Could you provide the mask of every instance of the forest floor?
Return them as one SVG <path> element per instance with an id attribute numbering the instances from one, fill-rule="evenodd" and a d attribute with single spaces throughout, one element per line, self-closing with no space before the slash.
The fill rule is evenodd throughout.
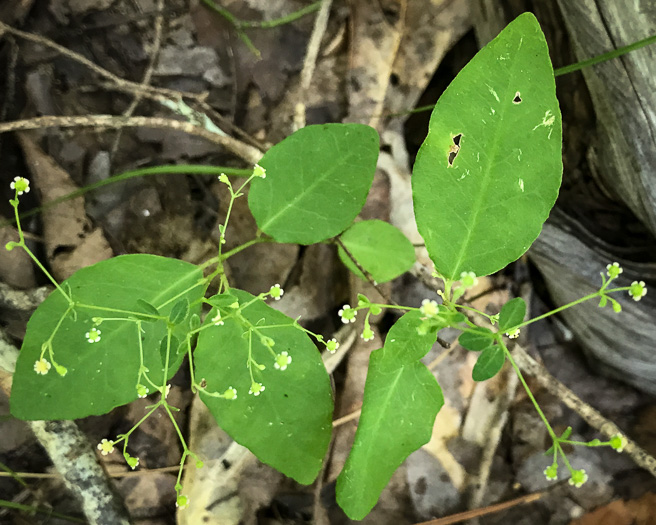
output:
<path id="1" fill-rule="evenodd" d="M 17 176 L 29 177 L 35 190 L 20 202 L 24 210 L 35 209 L 66 194 L 124 172 L 150 166 L 191 164 L 250 169 L 262 153 L 300 126 L 333 122 L 358 122 L 376 127 L 381 137 L 381 154 L 373 187 L 360 218 L 390 220 L 414 243 L 421 244 L 414 224 L 409 185 L 411 165 L 427 130 L 429 112 L 409 114 L 416 107 L 432 103 L 477 50 L 471 1 L 334 1 L 323 34 L 315 26 L 321 2 L 297 0 L 224 0 L 220 4 L 241 21 L 276 20 L 305 8 L 304 14 L 271 27 L 238 27 L 204 3 L 184 0 L 4 0 L 0 10 L 0 123 L 43 117 L 26 131 L 0 134 L 0 220 L 11 217 L 9 183 Z M 222 478 L 210 482 L 188 470 L 183 481 L 192 495 L 189 509 L 176 510 L 174 487 L 181 455 L 181 445 L 169 418 L 155 415 L 141 425 L 130 440 L 131 454 L 140 458 L 139 468 L 132 472 L 119 454 L 98 457 L 135 524 L 334 524 L 351 523 L 335 502 L 335 479 L 343 467 L 356 431 L 369 355 L 397 317 L 389 313 L 375 322 L 376 339 L 368 344 L 344 329 L 336 312 L 359 293 L 376 294 L 374 287 L 349 274 L 338 258 L 335 246 L 323 244 L 304 247 L 266 244 L 247 249 L 228 261 L 231 285 L 258 294 L 281 282 L 286 295 L 274 306 L 329 339 L 336 334 L 351 342 L 332 373 L 335 390 L 335 433 L 323 471 L 315 484 L 303 487 L 256 460 L 249 452 L 236 451 L 189 389 L 189 374 L 185 367 L 172 379 L 171 402 L 181 410 L 176 419 L 192 449 L 223 465 Z M 454 344 L 448 351 L 437 344 L 424 360 L 439 380 L 447 402 L 437 418 L 430 442 L 409 457 L 395 474 L 365 523 L 398 525 L 421 522 L 538 525 L 623 525 L 656 523 L 656 480 L 627 456 L 604 447 L 567 450 L 574 467 L 586 469 L 590 480 L 580 488 L 570 486 L 565 475 L 555 482 L 546 481 L 548 434 L 511 369 L 480 385 L 470 379 L 475 356 Z M 215 176 L 176 174 L 135 178 L 103 187 L 24 219 L 23 227 L 34 250 L 60 282 L 84 266 L 125 253 L 151 253 L 199 264 L 215 254 L 228 195 Z M 652 454 L 656 453 L 656 405 L 652 397 L 591 370 L 566 325 L 558 318 L 533 324 L 518 343 L 556 378 L 568 387 Z M 8 415 L 11 376 L 2 371 L 0 399 L 0 499 L 40 509 L 36 514 L 0 505 L 0 524 L 70 523 L 63 515 L 85 520 L 79 506 L 27 424 Z M 29 316 L 52 287 L 18 249 L 0 255 L 0 337 L 19 349 Z M 475 307 L 492 313 L 513 296 L 525 297 L 534 318 L 552 306 L 538 273 L 526 258 L 499 274 L 481 280 L 471 295 Z M 538 380 L 529 378 L 532 390 L 557 433 L 573 427 L 572 439 L 589 440 L 603 436 Z M 93 445 L 129 430 L 142 416 L 149 398 L 76 422 Z M 399 304 L 418 306 L 424 298 L 437 299 L 425 252 L 419 249 L 415 269 L 381 288 Z M 228 249 L 253 238 L 257 228 L 243 198 L 233 211 Z M 196 126 L 190 131 L 183 118 L 161 100 L 177 101 L 176 95 L 198 114 L 206 114 L 232 141 Z M 17 238 L 15 227 L 4 225 L 0 232 L 0 245 Z M 556 85 L 565 99 L 572 94 L 567 80 Z M 565 154 L 577 155 L 574 146 L 565 144 Z M 48 116 L 70 117 L 71 121 L 48 120 Z"/>

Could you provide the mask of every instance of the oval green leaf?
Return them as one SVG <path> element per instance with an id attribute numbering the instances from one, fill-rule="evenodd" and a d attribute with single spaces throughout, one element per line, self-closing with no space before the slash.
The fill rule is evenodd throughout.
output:
<path id="1" fill-rule="evenodd" d="M 481 351 L 491 346 L 494 342 L 494 333 L 489 329 L 481 327 L 473 328 L 473 331 L 468 332 L 464 332 L 459 336 L 458 343 L 464 348 L 471 351 Z"/>
<path id="2" fill-rule="evenodd" d="M 478 382 L 488 380 L 497 374 L 502 368 L 505 361 L 505 355 L 503 349 L 498 345 L 494 345 L 483 350 L 473 368 L 472 375 L 473 380 Z"/>
<path id="3" fill-rule="evenodd" d="M 206 379 L 207 391 L 221 394 L 231 387 L 237 390 L 237 398 L 229 400 L 210 396 L 201 391 L 200 395 L 219 425 L 236 441 L 251 450 L 259 459 L 302 484 L 312 483 L 320 470 L 331 437 L 333 404 L 330 380 L 316 347 L 304 332 L 294 326 L 294 320 L 271 308 L 261 300 L 243 291 L 232 289 L 232 293 L 243 307 L 239 313 L 246 321 L 240 321 L 234 309 L 221 309 L 222 325 L 211 326 L 211 320 L 216 314 L 216 308 L 211 311 L 199 336 L 194 356 L 197 380 Z M 258 334 L 274 339 L 273 353 L 287 352 L 291 361 L 285 370 L 276 369 L 272 352 L 262 342 Z M 264 385 L 264 391 L 257 396 L 250 394 L 251 378 L 247 367 L 249 348 L 252 359 L 266 368 L 252 367 L 253 380 Z"/>
<path id="4" fill-rule="evenodd" d="M 308 245 L 320 242 L 338 235 L 351 224 L 362 208 L 372 183 L 379 151 L 379 136 L 373 128 L 360 124 L 324 124 L 302 128 L 267 151 L 259 164 L 266 169 L 266 179 L 253 179 L 248 198 L 249 206 L 259 228 L 279 242 Z"/>
<path id="5" fill-rule="evenodd" d="M 367 220 L 357 222 L 343 233 L 340 238 L 345 247 L 377 283 L 383 283 L 391 280 L 411 269 L 416 259 L 413 245 L 398 228 L 386 222 L 379 220 Z M 365 277 L 340 245 L 337 251 L 341 260 L 351 271 L 364 280 Z"/>
<path id="6" fill-rule="evenodd" d="M 419 311 L 411 311 L 398 320 L 387 335 L 384 347 L 371 354 L 365 387 L 363 405 L 354 443 L 345 465 L 337 480 L 337 501 L 350 519 L 361 520 L 371 510 L 394 472 L 410 453 L 416 450 L 429 441 L 436 416 L 444 402 L 442 392 L 434 376 L 419 359 L 429 351 L 436 338 L 436 330 L 424 336 L 418 336 L 417 329 L 421 322 Z"/>
<path id="7" fill-rule="evenodd" d="M 504 304 L 499 315 L 499 331 L 504 332 L 511 328 L 520 324 L 523 322 L 526 315 L 526 303 L 522 298 L 517 297 Z"/>
<path id="8" fill-rule="evenodd" d="M 525 253 L 538 235 L 557 197 L 562 175 L 561 146 L 561 115 L 556 97 L 553 71 L 545 38 L 535 17 L 526 12 L 512 22 L 465 66 L 439 99 L 431 116 L 428 135 L 417 156 L 412 177 L 413 196 L 416 222 L 437 271 L 448 278 L 458 279 L 463 271 L 472 271 L 479 276 L 494 273 Z"/>
<path id="9" fill-rule="evenodd" d="M 164 383 L 162 360 L 160 356 L 160 342 L 167 334 L 166 321 L 143 323 L 140 335 L 134 321 L 105 321 L 98 327 L 102 335 L 98 342 L 89 343 L 84 335 L 93 327 L 92 317 L 123 317 L 136 319 L 144 309 L 144 302 L 151 304 L 162 316 L 168 316 L 176 299 L 182 297 L 189 301 L 193 313 L 200 313 L 200 302 L 205 290 L 202 272 L 197 266 L 178 260 L 143 254 L 118 256 L 80 270 L 61 284 L 81 306 L 75 308 L 75 316 L 66 313 L 68 303 L 58 291 L 53 292 L 37 309 L 30 319 L 16 366 L 11 395 L 11 413 L 17 418 L 29 420 L 74 419 L 106 413 L 137 398 L 136 386 L 140 364 L 139 339 L 141 334 L 145 365 L 149 370 L 150 379 L 159 385 Z M 45 375 L 35 374 L 34 365 L 40 356 L 42 344 L 52 335 L 61 319 L 61 324 L 57 330 L 52 343 L 55 361 L 68 370 L 62 378 L 53 368 Z M 169 378 L 175 373 L 185 354 L 175 355 L 175 348 L 170 356 Z M 179 324 L 172 332 L 181 342 L 187 336 L 187 328 Z"/>

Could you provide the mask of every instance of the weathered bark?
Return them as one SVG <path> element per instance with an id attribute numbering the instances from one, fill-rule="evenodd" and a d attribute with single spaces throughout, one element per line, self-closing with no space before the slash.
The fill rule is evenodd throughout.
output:
<path id="1" fill-rule="evenodd" d="M 636 280 L 656 285 L 656 97 L 656 48 L 648 47 L 584 70 L 558 79 L 558 93 L 564 120 L 564 165 L 563 186 L 557 206 L 529 255 L 543 275 L 557 307 L 599 289 L 606 264 L 618 261 L 625 270 L 616 286 L 627 286 Z M 476 30 L 481 44 L 485 44 L 518 14 L 526 10 L 534 11 L 546 34 L 555 67 L 601 54 L 649 36 L 656 24 L 656 7 L 651 1 L 595 0 L 567 1 L 477 0 Z M 653 350 L 656 339 L 656 299 L 653 287 L 641 302 L 633 302 L 625 293 L 619 298 L 624 310 L 619 316 L 608 307 L 600 309 L 595 300 L 562 312 L 593 367 L 648 392 L 656 393 L 656 354 Z M 630 231 L 624 223 L 632 224 L 635 231 Z M 602 217 L 610 217 L 604 224 Z"/>

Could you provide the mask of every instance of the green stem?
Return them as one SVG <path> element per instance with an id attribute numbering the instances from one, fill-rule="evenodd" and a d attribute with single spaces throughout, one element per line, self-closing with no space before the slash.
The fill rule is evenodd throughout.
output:
<path id="1" fill-rule="evenodd" d="M 14 246 L 22 248 L 39 268 L 61 293 L 66 299 L 70 306 L 73 303 L 72 298 L 61 288 L 59 284 L 33 253 L 26 245 L 22 228 L 20 222 L 20 218 L 18 212 L 18 196 L 16 191 L 16 195 L 14 201 L 11 202 L 14 209 L 14 215 L 19 236 L 19 243 Z"/>
<path id="2" fill-rule="evenodd" d="M 322 1 L 318 1 L 291 13 L 273 20 L 263 21 L 249 21 L 239 20 L 238 23 L 241 28 L 262 28 L 269 29 L 293 22 L 309 14 L 311 14 L 319 10 L 321 6 Z"/>
<path id="3" fill-rule="evenodd" d="M 104 180 L 91 184 L 43 204 L 39 207 L 23 213 L 18 216 L 23 219 L 32 216 L 61 203 L 99 189 L 105 186 L 125 181 L 133 178 L 152 175 L 169 174 L 187 174 L 210 175 L 219 175 L 222 173 L 232 176 L 247 177 L 251 175 L 253 171 L 252 169 L 241 169 L 228 167 L 201 165 L 171 165 L 167 166 L 157 166 L 128 171 L 108 178 Z M 11 225 L 15 222 L 8 219 L 0 222 L 0 228 Z"/>
<path id="4" fill-rule="evenodd" d="M 48 509 L 25 505 L 11 501 L 0 499 L 0 507 L 23 511 L 31 514 L 33 513 L 37 513 L 45 515 L 49 517 L 56 518 L 75 523 L 87 523 L 85 520 L 53 511 L 52 509 Z"/>
<path id="5" fill-rule="evenodd" d="M 656 35 L 651 36 L 628 45 L 618 48 L 606 53 L 566 66 L 554 70 L 554 75 L 556 77 L 574 72 L 618 57 L 651 44 L 656 43 Z"/>
<path id="6" fill-rule="evenodd" d="M 528 396 L 546 427 L 554 443 L 554 446 L 558 446 L 558 439 L 549 422 L 532 393 L 521 372 L 518 366 L 512 357 L 508 349 L 499 336 L 498 341 L 499 345 L 503 348 L 506 357 L 512 366 Z"/>
<path id="7" fill-rule="evenodd" d="M 559 68 L 554 71 L 554 76 L 556 77 L 571 73 L 624 55 L 630 52 L 652 44 L 656 43 L 656 34 L 644 39 L 600 55 Z M 434 110 L 435 104 L 421 106 L 413 109 L 396 113 L 386 114 L 384 116 L 391 118 Z"/>

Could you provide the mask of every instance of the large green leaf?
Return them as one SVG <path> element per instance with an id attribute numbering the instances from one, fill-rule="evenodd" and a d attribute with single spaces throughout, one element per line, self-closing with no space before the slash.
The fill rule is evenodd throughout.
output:
<path id="1" fill-rule="evenodd" d="M 521 256 L 537 237 L 557 197 L 562 172 L 561 151 L 561 116 L 555 93 L 555 82 L 545 38 L 535 17 L 526 12 L 510 24 L 466 65 L 439 99 L 431 116 L 428 135 L 418 154 L 412 177 L 414 207 L 417 224 L 437 271 L 448 278 L 457 279 L 463 271 L 471 271 L 480 276 L 495 272 Z"/>
<path id="2" fill-rule="evenodd" d="M 314 481 L 319 471 L 330 440 L 332 429 L 333 400 L 330 380 L 316 347 L 304 332 L 293 326 L 294 321 L 246 292 L 233 289 L 229 298 L 223 302 L 219 297 L 209 300 L 215 304 L 232 304 L 236 297 L 242 307 L 240 314 L 245 319 L 239 321 L 232 306 L 219 307 L 225 324 L 202 329 L 194 355 L 197 379 L 206 379 L 206 391 L 222 393 L 231 387 L 237 390 L 237 398 L 231 400 L 200 394 L 221 428 L 239 443 L 248 448 L 261 460 L 301 483 L 308 484 Z M 276 369 L 272 352 L 262 343 L 257 331 L 275 342 L 273 353 L 278 354 L 286 351 L 292 360 L 285 370 Z M 266 369 L 260 370 L 253 365 L 253 379 L 266 387 L 258 396 L 249 394 L 251 379 L 247 366 L 249 355 L 249 344 L 252 358 Z M 207 317 L 206 325 L 216 312 L 214 308 Z"/>
<path id="3" fill-rule="evenodd" d="M 389 223 L 379 220 L 367 220 L 355 223 L 341 235 L 341 240 L 346 248 L 355 258 L 358 262 L 373 278 L 376 282 L 381 283 L 391 280 L 411 269 L 415 261 L 415 253 L 413 245 L 402 232 Z M 338 250 L 339 257 L 346 266 L 359 277 L 365 279 L 362 273 L 340 246 Z"/>
<path id="4" fill-rule="evenodd" d="M 260 163 L 266 170 L 266 178 L 253 180 L 248 199 L 250 209 L 260 229 L 280 243 L 314 244 L 338 235 L 351 224 L 362 208 L 373 180 L 379 149 L 378 133 L 371 127 L 359 124 L 324 124 L 302 128 L 267 151 Z"/>
<path id="5" fill-rule="evenodd" d="M 337 502 L 351 519 L 361 520 L 372 509 L 393 473 L 409 454 L 429 441 L 436 416 L 444 402 L 441 390 L 434 376 L 419 359 L 430 349 L 436 338 L 436 331 L 423 335 L 418 334 L 417 329 L 421 323 L 421 314 L 416 311 L 411 311 L 398 320 L 388 333 L 384 347 L 371 354 L 365 387 L 363 405 L 354 444 L 343 470 L 337 480 Z"/>
<path id="6" fill-rule="evenodd" d="M 74 301 L 92 307 L 76 307 L 75 312 L 61 319 L 69 304 L 57 290 L 39 306 L 29 321 L 14 375 L 11 397 L 11 413 L 20 419 L 39 420 L 73 419 L 106 413 L 137 398 L 136 388 L 139 368 L 139 336 L 135 322 L 123 320 L 103 322 L 100 326 L 101 340 L 90 344 L 84 336 L 93 326 L 92 317 L 128 318 L 124 311 L 169 315 L 176 302 L 182 299 L 190 304 L 189 310 L 192 314 L 200 311 L 200 301 L 205 289 L 200 268 L 186 262 L 150 255 L 139 254 L 119 256 L 79 270 L 61 285 L 69 290 Z M 142 339 L 145 366 L 150 370 L 149 376 L 157 385 L 164 382 L 160 345 L 167 333 L 166 321 L 142 322 Z M 53 369 L 46 375 L 35 374 L 34 365 L 40 355 L 42 345 L 52 334 L 62 319 L 53 341 L 54 360 L 68 370 L 63 378 Z M 177 370 L 184 355 L 171 346 L 169 377 Z M 180 341 L 184 340 L 187 332 L 186 323 L 175 327 L 172 333 Z"/>

